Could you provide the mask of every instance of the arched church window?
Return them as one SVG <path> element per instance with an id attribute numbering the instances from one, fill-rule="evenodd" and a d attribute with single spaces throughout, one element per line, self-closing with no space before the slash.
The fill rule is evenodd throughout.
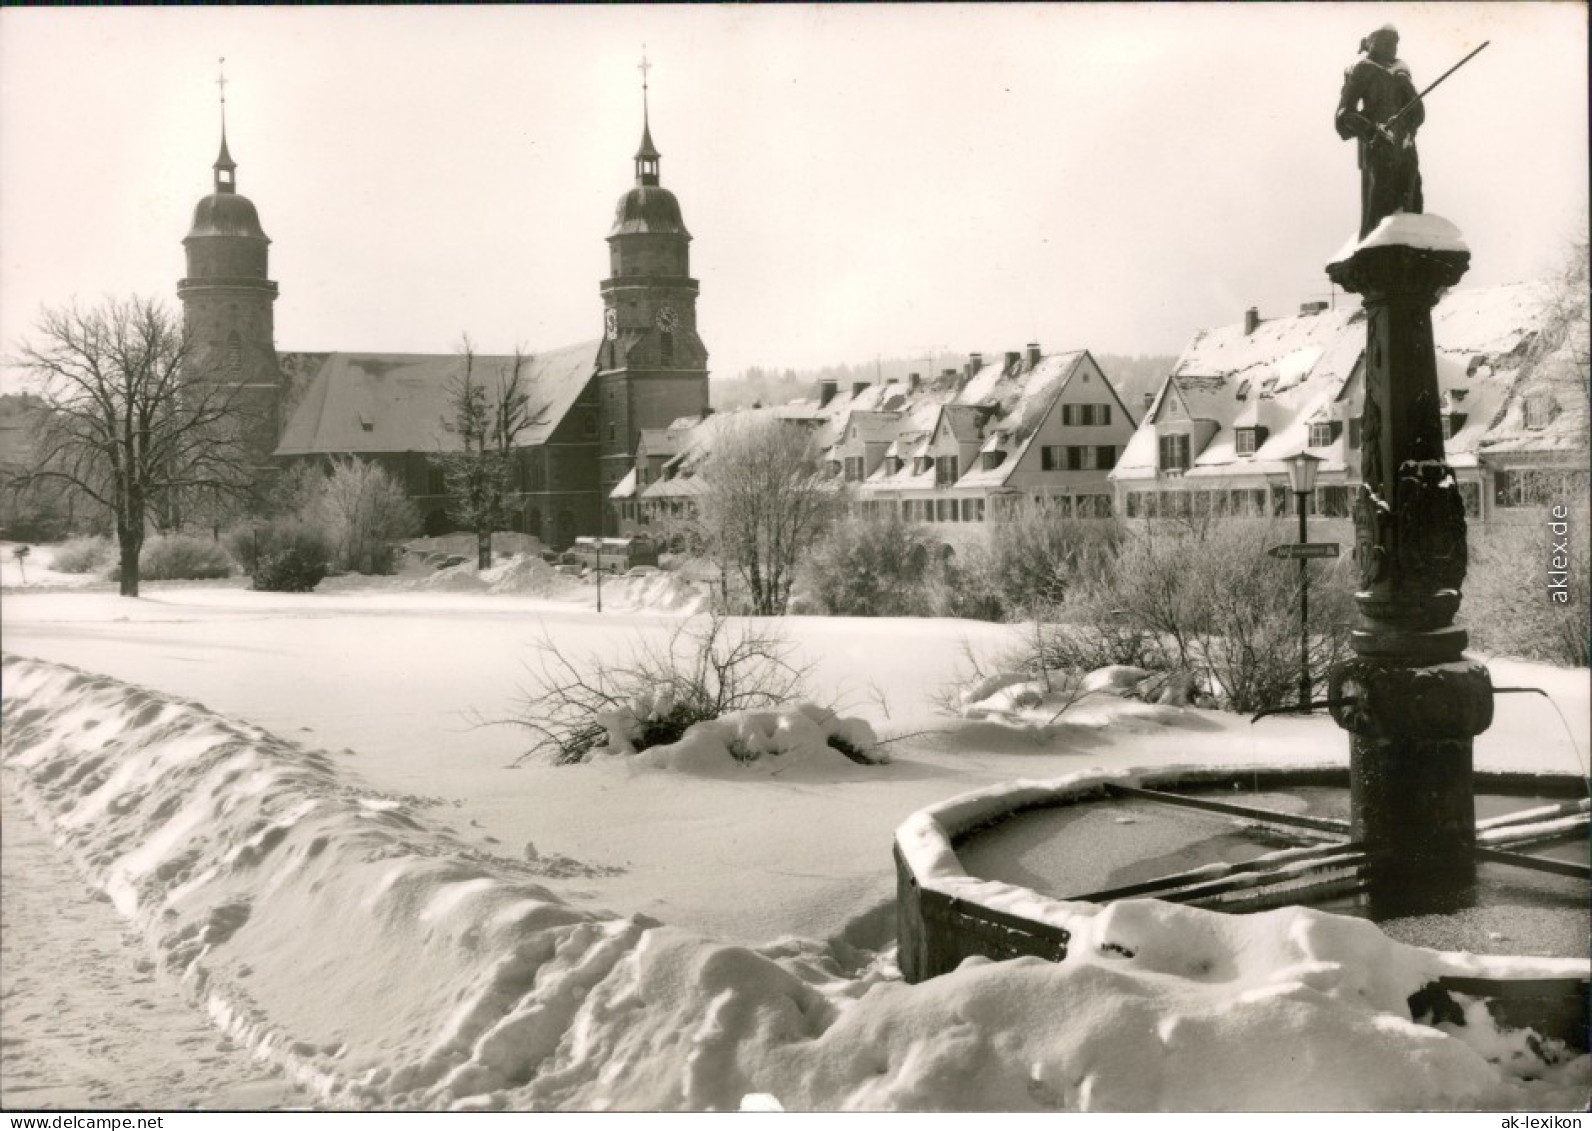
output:
<path id="1" fill-rule="evenodd" d="M 674 334 L 669 331 L 661 331 L 660 336 L 660 363 L 668 367 L 674 363 Z"/>
<path id="2" fill-rule="evenodd" d="M 229 336 L 226 357 L 226 368 L 228 376 L 235 379 L 241 375 L 242 365 L 242 345 L 240 335 L 235 331 Z"/>

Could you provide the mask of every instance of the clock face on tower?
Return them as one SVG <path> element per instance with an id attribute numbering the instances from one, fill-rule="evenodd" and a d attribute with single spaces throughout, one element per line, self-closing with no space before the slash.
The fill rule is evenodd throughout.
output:
<path id="1" fill-rule="evenodd" d="M 658 312 L 656 318 L 656 325 L 661 331 L 672 332 L 678 328 L 679 322 L 679 316 L 671 306 L 664 306 Z"/>
<path id="2" fill-rule="evenodd" d="M 605 336 L 610 339 L 617 339 L 618 322 L 617 311 L 612 307 L 605 309 L 604 318 Z"/>

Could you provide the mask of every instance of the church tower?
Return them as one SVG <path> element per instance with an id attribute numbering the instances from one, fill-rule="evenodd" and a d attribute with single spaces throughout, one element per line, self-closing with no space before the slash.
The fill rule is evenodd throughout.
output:
<path id="1" fill-rule="evenodd" d="M 689 234 L 675 195 L 660 185 L 660 154 L 650 136 L 645 58 L 642 62 L 644 107 L 642 140 L 635 156 L 635 184 L 618 201 L 614 223 L 607 238 L 610 249 L 610 277 L 601 283 L 605 334 L 598 358 L 599 427 L 599 477 L 604 499 L 630 470 L 642 429 L 662 429 L 681 417 L 704 414 L 708 407 L 707 351 L 697 333 L 696 308 L 698 282 L 689 275 Z M 613 520 L 604 507 L 604 533 L 613 532 Z"/>
<path id="2" fill-rule="evenodd" d="M 177 285 L 195 374 L 241 385 L 235 404 L 243 415 L 250 456 L 263 465 L 276 448 L 280 425 L 280 376 L 274 342 L 273 309 L 279 287 L 268 278 L 268 238 L 263 231 L 254 204 L 236 191 L 236 165 L 229 153 L 225 129 L 223 77 L 221 146 L 215 163 L 213 192 L 197 203 L 189 233 L 184 240 L 187 274 Z"/>

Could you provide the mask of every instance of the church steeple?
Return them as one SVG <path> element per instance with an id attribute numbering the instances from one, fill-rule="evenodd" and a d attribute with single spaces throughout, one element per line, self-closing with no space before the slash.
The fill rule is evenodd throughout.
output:
<path id="1" fill-rule="evenodd" d="M 227 144 L 225 110 L 225 86 L 227 81 L 223 69 L 217 81 L 220 92 L 221 142 L 219 154 L 213 166 L 215 188 L 216 192 L 232 193 L 236 191 L 235 176 L 236 164 L 230 155 Z M 223 66 L 225 61 L 223 56 L 220 61 Z"/>
<path id="2" fill-rule="evenodd" d="M 176 287 L 183 309 L 185 330 L 192 344 L 191 363 L 195 375 L 236 385 L 239 391 L 235 401 L 252 462 L 263 465 L 276 448 L 280 374 L 274 342 L 273 306 L 279 287 L 269 277 L 269 244 L 253 202 L 236 190 L 236 165 L 228 149 L 225 116 L 225 75 L 216 80 L 221 90 L 221 144 L 213 167 L 214 191 L 197 203 L 184 245 L 188 272 Z"/>
<path id="3" fill-rule="evenodd" d="M 659 162 L 661 155 L 656 148 L 650 134 L 650 117 L 649 113 L 647 73 L 652 66 L 646 58 L 644 49 L 643 60 L 638 66 L 643 78 L 643 112 L 644 125 L 642 141 L 635 155 L 636 173 L 636 185 L 641 186 L 659 186 Z"/>
<path id="4" fill-rule="evenodd" d="M 607 498 L 632 469 L 641 431 L 667 428 L 673 421 L 708 411 L 707 350 L 697 332 L 698 282 L 690 276 L 690 239 L 676 195 L 658 183 L 659 153 L 650 134 L 647 73 L 651 66 L 643 54 L 643 134 L 635 156 L 636 182 L 621 195 L 609 233 L 610 276 L 601 283 L 605 337 L 598 353 L 598 476 L 602 495 Z M 615 515 L 605 508 L 604 533 L 616 531 Z"/>

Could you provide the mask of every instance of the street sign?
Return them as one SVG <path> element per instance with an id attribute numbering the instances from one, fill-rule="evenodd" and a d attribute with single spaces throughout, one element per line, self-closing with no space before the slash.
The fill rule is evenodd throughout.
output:
<path id="1" fill-rule="evenodd" d="M 1335 542 L 1280 544 L 1269 549 L 1268 554 L 1274 558 L 1287 559 L 1333 558 L 1339 557 L 1340 544 Z"/>

